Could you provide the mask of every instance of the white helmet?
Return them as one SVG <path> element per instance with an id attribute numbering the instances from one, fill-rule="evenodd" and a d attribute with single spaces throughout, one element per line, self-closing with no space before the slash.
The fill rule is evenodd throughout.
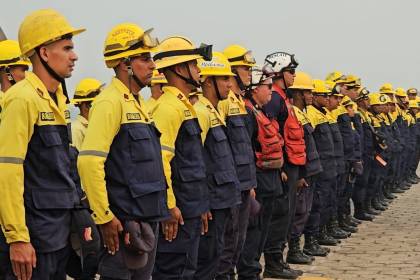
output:
<path id="1" fill-rule="evenodd" d="M 294 54 L 289 54 L 285 52 L 276 52 L 266 56 L 263 67 L 263 71 L 268 75 L 272 75 L 277 76 L 285 70 L 288 69 L 296 69 L 299 64 L 296 59 L 295 60 Z"/>
<path id="2" fill-rule="evenodd" d="M 269 79 L 271 80 L 271 75 L 267 75 L 263 70 L 261 66 L 256 65 L 251 68 L 251 81 L 249 87 L 249 88 L 253 89 L 260 85 L 265 81 Z"/>

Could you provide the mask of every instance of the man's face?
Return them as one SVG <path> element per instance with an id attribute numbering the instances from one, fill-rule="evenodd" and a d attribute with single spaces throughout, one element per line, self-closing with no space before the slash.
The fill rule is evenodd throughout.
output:
<path id="1" fill-rule="evenodd" d="M 63 39 L 58 41 L 57 41 L 50 44 L 41 48 L 40 52 L 44 59 L 48 64 L 60 77 L 65 78 L 70 78 L 75 65 L 75 61 L 77 61 L 78 57 L 74 51 L 74 45 L 71 39 Z"/>
<path id="2" fill-rule="evenodd" d="M 264 105 L 271 101 L 272 92 L 271 88 L 272 86 L 272 82 L 270 81 L 268 82 L 266 81 L 262 84 L 258 86 L 257 86 L 255 90 L 254 91 L 255 93 L 254 98 L 258 103 Z"/>
<path id="3" fill-rule="evenodd" d="M 29 70 L 28 69 L 28 66 L 24 65 L 18 65 L 10 67 L 10 72 L 12 75 L 15 81 L 18 82 L 24 79 L 25 77 L 25 71 Z"/>
<path id="4" fill-rule="evenodd" d="M 156 67 L 154 63 L 150 53 L 144 53 L 140 55 L 132 58 L 131 59 L 131 65 L 133 72 L 134 75 L 140 80 L 143 85 L 149 85 L 151 81 L 153 75 L 153 71 Z"/>
<path id="5" fill-rule="evenodd" d="M 295 69 L 288 69 L 283 72 L 285 84 L 286 88 L 287 88 L 293 85 L 296 74 L 295 76 Z"/>
<path id="6" fill-rule="evenodd" d="M 314 100 L 318 103 L 319 106 L 324 107 L 328 107 L 329 103 L 329 96 L 326 94 L 322 94 L 324 95 L 318 95 L 314 96 Z"/>
<path id="7" fill-rule="evenodd" d="M 350 117 L 354 117 L 355 115 L 355 111 L 353 107 L 354 106 L 346 106 L 346 110 L 348 114 Z"/>
<path id="8" fill-rule="evenodd" d="M 343 85 L 341 91 L 342 94 L 346 95 L 353 101 L 355 101 L 358 95 L 358 88 L 353 86 L 351 86 Z"/>
<path id="9" fill-rule="evenodd" d="M 222 100 L 227 98 L 232 86 L 229 76 L 217 76 L 219 77 L 215 77 L 215 82 L 217 85 L 219 91 L 220 97 Z"/>
<path id="10" fill-rule="evenodd" d="M 307 106 L 312 105 L 313 101 L 313 95 L 312 91 L 308 90 L 305 90 L 303 93 L 303 95 L 305 103 Z"/>
<path id="11" fill-rule="evenodd" d="M 238 66 L 234 66 L 236 70 L 236 72 L 239 77 L 245 86 L 247 86 L 250 84 L 251 80 L 251 67 L 242 65 Z"/>
<path id="12" fill-rule="evenodd" d="M 329 110 L 333 110 L 337 108 L 339 103 L 339 97 L 338 97 L 334 95 L 330 96 L 329 100 L 329 104 L 328 106 Z"/>

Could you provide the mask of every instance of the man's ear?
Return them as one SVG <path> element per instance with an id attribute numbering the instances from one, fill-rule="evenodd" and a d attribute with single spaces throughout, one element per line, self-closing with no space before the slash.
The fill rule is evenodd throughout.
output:
<path id="1" fill-rule="evenodd" d="M 41 60 L 42 59 L 47 62 L 48 62 L 48 48 L 45 46 L 41 46 L 39 49 L 38 56 L 39 54 Z"/>

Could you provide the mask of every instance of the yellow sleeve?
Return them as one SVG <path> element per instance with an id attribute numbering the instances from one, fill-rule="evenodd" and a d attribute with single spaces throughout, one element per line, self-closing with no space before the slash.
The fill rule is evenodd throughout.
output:
<path id="1" fill-rule="evenodd" d="M 171 167 L 170 163 L 173 158 L 175 154 L 175 143 L 178 133 L 183 121 L 183 116 L 173 107 L 164 103 L 159 103 L 155 108 L 153 114 L 153 118 L 156 126 L 161 133 L 161 137 L 160 139 L 162 151 L 162 157 L 164 172 L 166 179 L 168 188 L 167 191 L 167 204 L 169 209 L 176 207 L 176 199 L 173 190 L 172 186 L 171 173 Z"/>
<path id="2" fill-rule="evenodd" d="M 73 144 L 77 149 L 79 152 L 81 149 L 81 148 L 84 136 L 79 124 L 75 123 L 74 122 L 74 126 L 72 123 L 72 129 L 71 127 L 72 135 L 72 142 Z"/>
<path id="3" fill-rule="evenodd" d="M 226 120 L 227 117 L 229 112 L 229 105 L 230 101 L 229 100 L 229 95 L 228 98 L 220 101 L 218 102 L 217 109 L 219 113 L 224 120 Z"/>
<path id="4" fill-rule="evenodd" d="M 0 126 L 0 196 L 3 200 L 0 204 L 0 218 L 3 230 L 7 243 L 18 242 L 16 241 L 30 242 L 29 234 L 25 218 L 25 210 L 23 197 L 24 189 L 24 175 L 23 164 L 26 156 L 28 143 L 29 143 L 33 133 L 33 128 L 37 118 L 37 108 L 24 99 L 17 98 L 12 100 L 4 109 L 2 116 L 2 122 Z"/>
<path id="5" fill-rule="evenodd" d="M 103 224 L 112 220 L 114 216 L 109 208 L 109 204 L 106 187 L 104 165 L 112 142 L 120 127 L 121 114 L 121 108 L 119 104 L 115 104 L 107 100 L 101 100 L 93 105 L 90 112 L 89 119 L 89 123 L 83 143 L 78 158 L 78 169 L 82 184 L 86 193 L 90 206 L 93 212 L 93 217 L 96 224 Z"/>

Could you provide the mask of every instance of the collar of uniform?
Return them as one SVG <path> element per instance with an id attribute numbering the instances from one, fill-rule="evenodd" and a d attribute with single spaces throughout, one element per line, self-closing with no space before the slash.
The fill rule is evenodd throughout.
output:
<path id="1" fill-rule="evenodd" d="M 218 120 L 224 125 L 226 125 L 225 122 L 219 113 L 214 107 L 212 103 L 205 97 L 203 95 L 199 95 L 199 97 L 198 102 L 199 102 L 207 108 L 211 113 L 215 115 Z"/>
<path id="2" fill-rule="evenodd" d="M 88 120 L 81 115 L 77 115 L 76 119 L 77 117 L 77 119 L 82 125 L 87 126 L 88 124 Z"/>
<path id="3" fill-rule="evenodd" d="M 140 92 L 138 93 L 139 97 L 138 103 L 137 101 L 134 97 L 133 95 L 126 86 L 126 85 L 121 82 L 118 78 L 114 77 L 113 76 L 111 83 L 117 90 L 119 92 L 123 95 L 125 101 L 130 101 L 134 102 L 135 106 L 148 118 L 148 114 L 147 114 L 144 112 L 142 107 L 145 107 L 140 105 L 144 100 Z"/>
<path id="4" fill-rule="evenodd" d="M 310 122 L 305 111 L 303 110 L 302 110 L 296 106 L 293 105 L 294 110 L 296 115 L 298 119 L 301 123 L 303 125 L 304 125 Z"/>
<path id="5" fill-rule="evenodd" d="M 55 93 L 57 97 L 57 103 L 53 100 L 44 84 L 43 83 L 39 78 L 37 75 L 30 71 L 26 71 L 25 74 L 25 80 L 27 80 L 33 87 L 37 92 L 40 97 L 49 100 L 49 102 L 52 108 L 57 110 L 59 113 L 63 115 L 63 119 L 65 119 L 64 113 L 67 109 L 66 100 L 68 99 L 64 96 L 61 85 L 58 87 L 56 92 Z"/>
<path id="6" fill-rule="evenodd" d="M 162 91 L 166 94 L 171 94 L 173 95 L 185 105 L 191 112 L 194 117 L 197 117 L 196 113 L 193 107 L 193 106 L 185 96 L 178 88 L 171 86 L 164 86 L 162 89 Z"/>

